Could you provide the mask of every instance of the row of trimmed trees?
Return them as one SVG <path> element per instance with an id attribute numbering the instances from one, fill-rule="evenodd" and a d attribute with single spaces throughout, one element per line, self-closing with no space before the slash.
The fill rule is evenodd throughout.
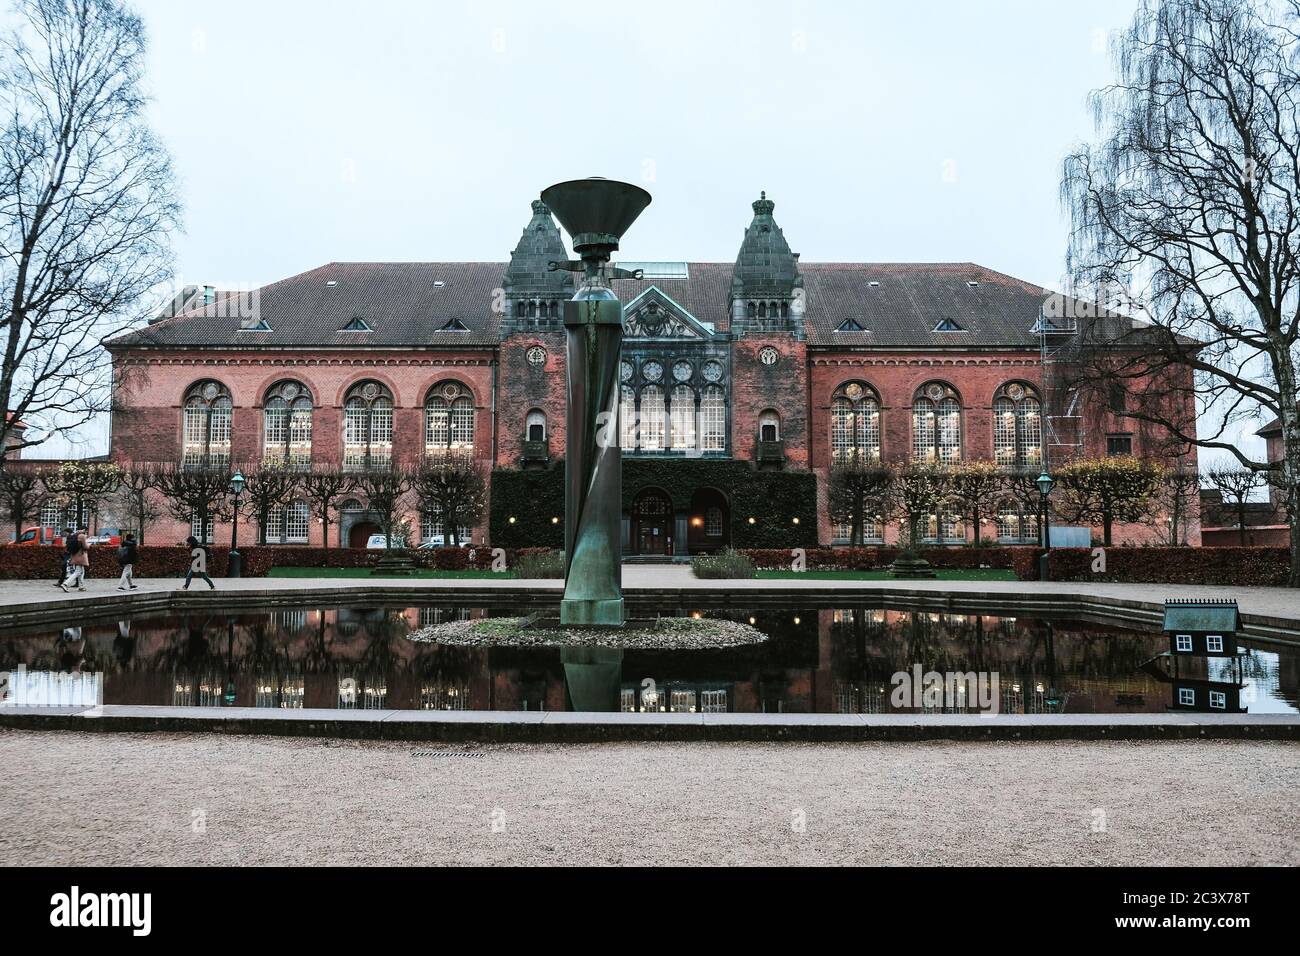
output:
<path id="1" fill-rule="evenodd" d="M 877 519 L 900 522 L 904 543 L 917 542 L 920 523 L 942 510 L 955 511 L 970 521 L 973 532 L 971 544 L 980 544 L 982 519 L 993 516 L 1001 503 L 1011 500 L 1021 514 L 1038 515 L 1041 505 L 1037 471 L 1008 471 L 991 462 L 981 461 L 945 466 L 910 461 L 896 466 L 876 461 L 855 459 L 835 464 L 829 476 L 828 501 L 831 520 L 851 528 L 850 545 L 862 545 L 866 528 Z M 1191 468 L 1168 468 L 1151 461 L 1127 456 L 1072 460 L 1054 471 L 1056 484 L 1049 501 L 1052 519 L 1102 528 L 1102 543 L 1112 545 L 1114 524 L 1120 523 L 1145 524 L 1169 545 L 1185 544 L 1191 516 L 1196 513 L 1202 483 L 1220 490 L 1226 507 L 1235 510 L 1243 527 L 1248 504 L 1267 483 L 1267 477 L 1245 469 L 1217 468 L 1202 475 Z"/>
<path id="2" fill-rule="evenodd" d="M 238 470 L 245 481 L 239 500 L 240 515 L 255 521 L 259 543 L 265 543 L 273 513 L 283 514 L 295 501 L 306 502 L 312 518 L 321 524 L 326 548 L 342 502 L 358 496 L 385 534 L 391 547 L 394 538 L 412 539 L 404 524 L 411 509 L 439 514 L 452 544 L 460 545 L 459 528 L 481 520 L 487 499 L 486 483 L 479 469 L 467 457 L 453 455 L 425 461 L 419 467 L 351 472 L 330 466 L 298 470 L 270 464 L 252 464 Z M 11 465 L 0 474 L 0 506 L 7 510 L 17 536 L 52 501 L 65 516 L 65 523 L 80 529 L 89 525 L 91 516 L 111 507 L 123 529 L 134 530 L 142 544 L 148 528 L 165 516 L 203 528 L 234 517 L 233 468 L 188 468 L 169 463 L 136 463 L 123 466 L 106 462 L 66 462 L 54 467 L 24 463 Z"/>

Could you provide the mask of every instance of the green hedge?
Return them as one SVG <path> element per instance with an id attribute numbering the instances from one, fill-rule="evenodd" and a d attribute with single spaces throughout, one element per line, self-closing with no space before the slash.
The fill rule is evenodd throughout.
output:
<path id="1" fill-rule="evenodd" d="M 810 471 L 755 471 L 748 462 L 704 459 L 626 459 L 623 463 L 623 507 L 626 512 L 641 492 L 654 487 L 668 494 L 676 510 L 689 510 L 693 493 L 702 488 L 716 488 L 731 502 L 732 545 L 737 548 L 811 547 L 817 545 L 816 478 Z M 562 460 L 549 469 L 528 471 L 497 469 L 492 474 L 489 532 L 492 545 L 506 547 L 563 547 L 563 523 L 553 524 L 551 518 L 564 515 L 564 466 Z"/>

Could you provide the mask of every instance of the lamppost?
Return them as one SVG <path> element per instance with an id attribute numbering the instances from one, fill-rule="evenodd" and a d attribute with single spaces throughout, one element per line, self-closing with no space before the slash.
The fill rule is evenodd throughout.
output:
<path id="1" fill-rule="evenodd" d="M 1054 481 L 1045 468 L 1035 482 L 1040 493 L 1040 506 L 1041 510 L 1040 525 L 1041 546 L 1043 550 L 1040 556 L 1039 578 L 1043 581 L 1050 580 L 1049 563 L 1050 541 L 1049 496 L 1055 485 Z"/>
<path id="2" fill-rule="evenodd" d="M 228 577 L 237 578 L 242 576 L 242 559 L 237 549 L 237 534 L 239 510 L 239 500 L 245 485 L 245 479 L 241 472 L 237 470 L 231 478 L 229 487 L 234 498 L 233 507 L 231 547 L 228 562 Z"/>

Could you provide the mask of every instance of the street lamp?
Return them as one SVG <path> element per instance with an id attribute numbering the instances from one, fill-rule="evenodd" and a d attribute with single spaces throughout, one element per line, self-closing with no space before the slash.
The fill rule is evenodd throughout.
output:
<path id="1" fill-rule="evenodd" d="M 1035 482 L 1040 493 L 1040 506 L 1041 510 L 1040 525 L 1040 541 L 1043 551 L 1040 557 L 1039 577 L 1043 582 L 1050 579 L 1049 565 L 1050 537 L 1049 514 L 1049 496 L 1055 485 L 1054 481 L 1045 468 Z"/>
<path id="2" fill-rule="evenodd" d="M 231 478 L 229 488 L 234 497 L 233 508 L 231 547 L 228 562 L 228 577 L 237 578 L 242 576 L 242 559 L 237 549 L 237 534 L 240 496 L 245 486 L 245 479 L 241 472 L 237 470 Z"/>

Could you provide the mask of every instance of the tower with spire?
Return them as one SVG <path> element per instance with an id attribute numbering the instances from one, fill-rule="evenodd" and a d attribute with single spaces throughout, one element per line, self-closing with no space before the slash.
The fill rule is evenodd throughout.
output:
<path id="1" fill-rule="evenodd" d="M 730 294 L 732 332 L 737 335 L 762 332 L 789 332 L 802 341 L 804 337 L 804 312 L 803 281 L 798 268 L 798 254 L 792 252 L 780 228 L 773 219 L 774 202 L 767 199 L 765 190 L 752 205 L 754 216 L 745 233 L 733 272 Z"/>
<path id="2" fill-rule="evenodd" d="M 567 260 L 568 256 L 559 229 L 548 207 L 540 200 L 533 200 L 532 216 L 511 256 L 503 281 L 505 296 L 502 335 L 525 331 L 563 331 L 562 313 L 564 301 L 570 299 L 574 292 L 572 274 L 561 270 L 549 271 L 549 262 Z"/>

